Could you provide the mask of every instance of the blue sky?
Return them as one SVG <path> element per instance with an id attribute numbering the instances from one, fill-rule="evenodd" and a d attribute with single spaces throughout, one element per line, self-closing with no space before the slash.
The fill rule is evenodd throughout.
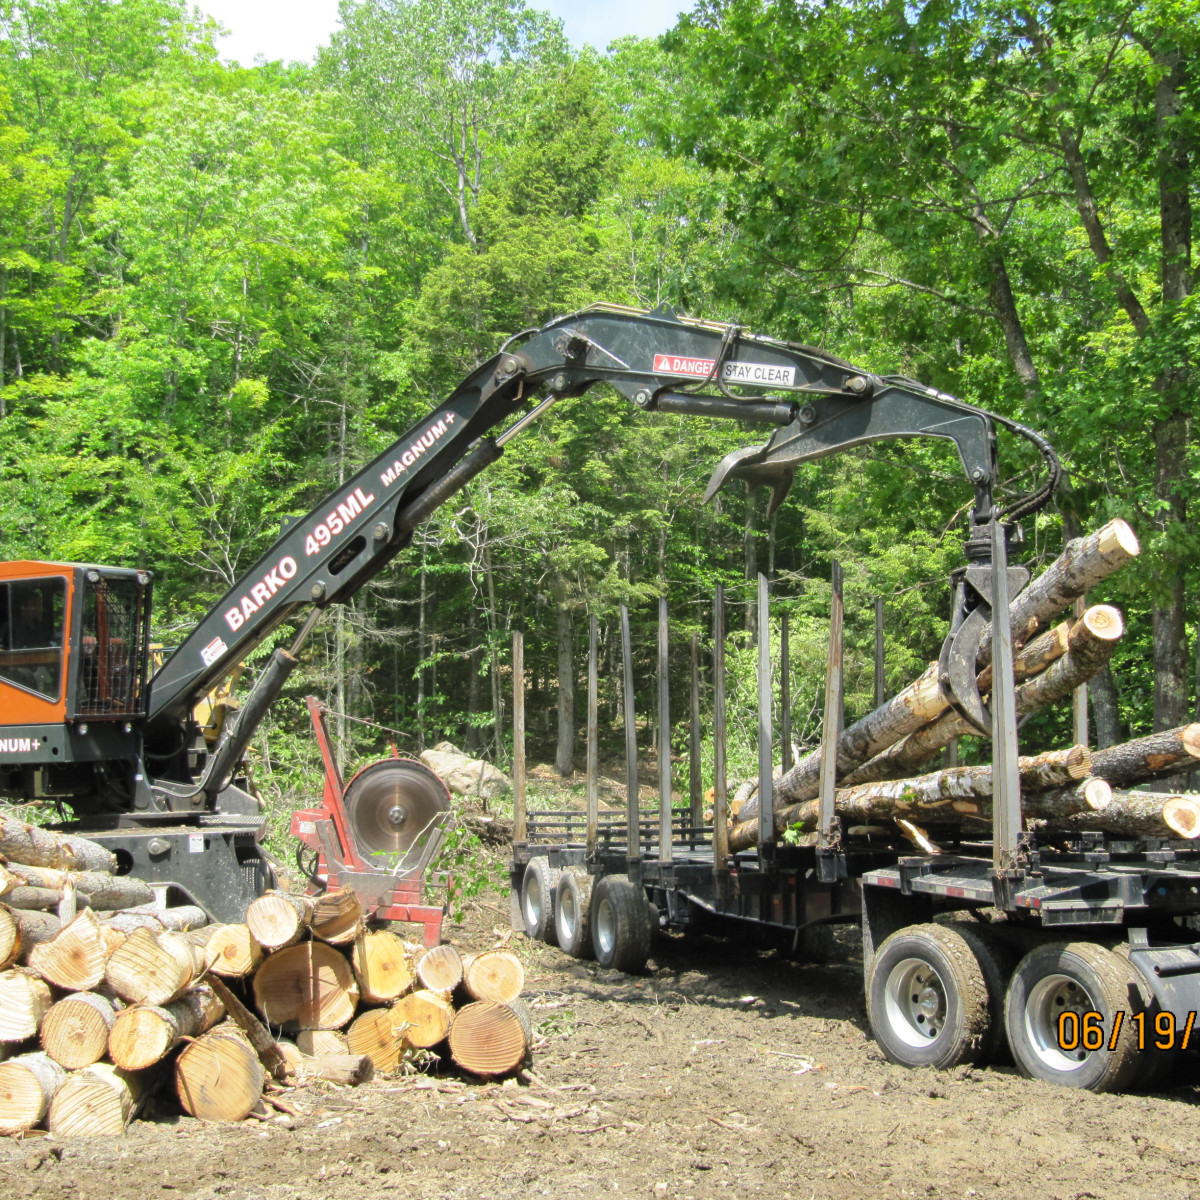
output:
<path id="1" fill-rule="evenodd" d="M 311 60 L 318 46 L 327 43 L 337 24 L 338 0 L 193 0 L 201 10 L 216 18 L 231 33 L 218 44 L 223 58 L 235 59 L 249 66 L 260 53 L 268 59 Z M 673 26 L 679 12 L 691 10 L 691 0 L 547 0 L 527 0 L 530 8 L 541 8 L 562 20 L 567 37 L 577 48 L 588 43 L 603 50 L 614 38 L 628 35 L 654 36 Z"/>

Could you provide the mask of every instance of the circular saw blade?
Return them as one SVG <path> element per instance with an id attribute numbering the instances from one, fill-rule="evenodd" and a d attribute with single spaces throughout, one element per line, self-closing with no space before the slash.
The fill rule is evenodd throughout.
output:
<path id="1" fill-rule="evenodd" d="M 405 759 L 389 759 L 372 764 L 357 773 L 345 790 L 343 802 L 351 835 L 358 853 L 365 858 L 386 858 L 390 867 L 397 868 L 421 865 L 425 847 L 432 845 L 450 806 L 449 792 L 438 776 L 418 761 Z"/>

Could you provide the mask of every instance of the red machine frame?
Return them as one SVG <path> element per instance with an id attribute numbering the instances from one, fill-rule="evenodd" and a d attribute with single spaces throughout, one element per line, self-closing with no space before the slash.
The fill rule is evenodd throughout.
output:
<path id="1" fill-rule="evenodd" d="M 379 920 L 411 922 L 423 925 L 424 944 L 429 947 L 440 944 L 446 907 L 423 903 L 426 879 L 423 867 L 402 879 L 378 870 L 359 855 L 350 834 L 344 803 L 347 788 L 333 754 L 326 722 L 327 707 L 311 695 L 306 701 L 323 761 L 324 775 L 323 799 L 320 808 L 293 811 L 291 823 L 291 834 L 318 855 L 316 875 L 331 887 L 349 887 L 358 895 L 365 914 Z M 393 757 L 402 757 L 393 750 Z"/>

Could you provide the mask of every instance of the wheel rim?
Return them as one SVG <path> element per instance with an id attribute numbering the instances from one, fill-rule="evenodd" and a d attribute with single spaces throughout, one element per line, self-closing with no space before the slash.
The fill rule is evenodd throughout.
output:
<path id="1" fill-rule="evenodd" d="M 889 1028 L 906 1046 L 917 1048 L 933 1044 L 942 1033 L 948 1012 L 947 989 L 941 977 L 931 964 L 919 958 L 907 958 L 894 965 L 887 978 L 884 993 L 884 1007 Z"/>
<path id="2" fill-rule="evenodd" d="M 1083 1048 L 1081 1037 L 1075 1051 L 1064 1050 L 1059 1043 L 1059 1022 L 1062 1013 L 1073 1012 L 1076 1019 L 1076 1035 L 1081 1032 L 1083 1014 L 1096 1009 L 1088 991 L 1074 978 L 1059 972 L 1042 977 L 1030 990 L 1025 1005 L 1023 1025 L 1027 1043 L 1038 1059 L 1049 1068 L 1063 1073 L 1081 1069 L 1094 1053 Z"/>
<path id="3" fill-rule="evenodd" d="M 541 882 L 535 873 L 530 872 L 526 875 L 524 893 L 524 905 L 526 922 L 530 928 L 537 928 L 541 923 L 543 908 L 543 902 Z"/>
<path id="4" fill-rule="evenodd" d="M 570 887 L 564 887 L 560 895 L 558 911 L 561 931 L 564 936 L 564 940 L 569 940 L 574 937 L 576 930 L 576 907 L 574 894 Z"/>
<path id="5" fill-rule="evenodd" d="M 607 898 L 602 898 L 598 906 L 598 910 L 595 916 L 595 925 L 597 946 L 601 954 L 606 956 L 610 954 L 615 944 L 616 936 L 616 921 L 615 912 L 611 903 Z"/>

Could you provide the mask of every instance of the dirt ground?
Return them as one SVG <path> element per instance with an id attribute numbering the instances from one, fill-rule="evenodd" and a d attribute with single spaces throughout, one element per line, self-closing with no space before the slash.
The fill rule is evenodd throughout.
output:
<path id="1" fill-rule="evenodd" d="M 297 1118 L 206 1127 L 164 1104 L 117 1142 L 60 1141 L 42 1136 L 0 1145 L 0 1195 L 48 1200 L 239 1200 L 372 1200 L 390 1195 L 505 1200 L 510 1197 L 623 1195 L 686 1198 L 762 1195 L 778 1200 L 880 1196 L 1171 1199 L 1200 1195 L 1199 1090 L 1185 1085 L 1161 1095 L 1095 1096 L 1023 1080 L 1011 1069 L 911 1071 L 888 1064 L 867 1034 L 857 959 L 832 966 L 799 965 L 719 939 L 663 937 L 645 976 L 631 977 L 574 961 L 557 949 L 514 936 L 512 946 L 523 958 L 538 1037 L 532 1082 L 491 1085 L 463 1081 L 452 1070 L 411 1078 L 379 1078 L 363 1089 L 287 1093 Z M 506 901 L 493 896 L 447 930 L 451 941 L 476 949 L 507 928 Z"/>

